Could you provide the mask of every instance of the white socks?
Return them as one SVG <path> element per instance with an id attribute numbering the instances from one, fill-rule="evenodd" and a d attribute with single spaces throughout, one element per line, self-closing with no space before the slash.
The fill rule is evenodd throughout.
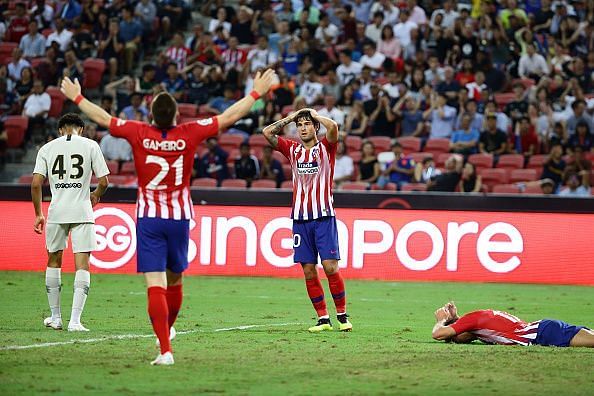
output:
<path id="1" fill-rule="evenodd" d="M 71 317 L 69 324 L 80 324 L 80 319 L 87 297 L 90 285 L 90 275 L 89 271 L 83 270 L 77 270 L 75 275 L 74 286 L 74 291 L 72 308 Z"/>
<path id="2" fill-rule="evenodd" d="M 60 303 L 61 277 L 61 268 L 49 268 L 49 266 L 46 270 L 46 278 L 45 280 L 49 306 L 50 306 L 52 320 L 56 320 L 61 318 Z"/>

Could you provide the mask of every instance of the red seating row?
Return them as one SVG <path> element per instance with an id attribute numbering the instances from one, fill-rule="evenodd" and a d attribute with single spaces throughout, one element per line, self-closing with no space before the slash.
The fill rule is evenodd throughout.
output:
<path id="1" fill-rule="evenodd" d="M 242 179 L 227 179 L 222 181 L 220 188 L 227 189 L 244 189 L 248 188 L 247 181 Z M 217 180 L 210 178 L 197 178 L 192 181 L 192 187 L 196 187 L 217 188 Z M 251 185 L 250 189 L 276 189 L 276 182 L 271 180 L 254 180 Z M 285 189 L 292 190 L 292 181 L 289 180 L 282 183 L 280 188 Z"/>

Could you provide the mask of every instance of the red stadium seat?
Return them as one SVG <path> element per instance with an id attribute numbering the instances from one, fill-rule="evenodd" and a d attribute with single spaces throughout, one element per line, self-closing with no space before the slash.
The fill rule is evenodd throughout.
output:
<path id="1" fill-rule="evenodd" d="M 272 157 L 277 160 L 283 165 L 285 165 L 289 164 L 289 160 L 281 153 L 275 150 L 272 154 Z"/>
<path id="2" fill-rule="evenodd" d="M 275 181 L 271 180 L 267 180 L 263 179 L 264 180 L 256 180 L 252 182 L 251 187 L 253 189 L 276 189 L 277 184 Z"/>
<path id="3" fill-rule="evenodd" d="M 217 114 L 210 111 L 209 110 L 209 106 L 206 104 L 202 104 L 204 105 L 200 105 L 198 109 L 198 116 L 202 118 L 207 118 L 211 116 L 215 115 Z"/>
<path id="4" fill-rule="evenodd" d="M 378 153 L 391 150 L 391 140 L 389 137 L 383 136 L 373 136 L 368 138 L 369 141 L 372 142 L 376 149 L 376 153 Z"/>
<path id="5" fill-rule="evenodd" d="M 287 180 L 287 181 L 282 182 L 280 188 L 283 189 L 292 190 L 293 188 L 293 184 L 291 180 Z"/>
<path id="6" fill-rule="evenodd" d="M 249 143 L 252 148 L 257 147 L 264 147 L 269 145 L 269 144 L 266 138 L 261 134 L 254 134 L 256 135 L 251 135 L 249 139 Z"/>
<path id="7" fill-rule="evenodd" d="M 234 163 L 236 159 L 237 159 L 240 157 L 240 153 L 239 149 L 236 148 L 232 149 L 228 149 L 228 147 L 221 147 L 226 151 L 227 151 L 229 155 L 228 154 L 227 162 L 230 163 Z"/>
<path id="8" fill-rule="evenodd" d="M 509 182 L 512 183 L 521 182 L 534 181 L 538 179 L 538 175 L 537 170 L 533 169 L 515 169 L 510 172 Z"/>
<path id="9" fill-rule="evenodd" d="M 121 167 L 119 174 L 124 175 L 135 175 L 136 173 L 135 166 L 133 161 L 127 161 L 129 162 L 124 162 Z"/>
<path id="10" fill-rule="evenodd" d="M 364 182 L 345 182 L 340 185 L 341 190 L 354 191 L 363 191 L 368 189 L 369 185 L 368 183 Z"/>
<path id="11" fill-rule="evenodd" d="M 401 191 L 405 192 L 418 191 L 426 191 L 427 189 L 427 185 L 423 183 L 407 183 L 409 184 L 405 184 L 401 187 Z"/>
<path id="12" fill-rule="evenodd" d="M 436 167 L 441 168 L 442 168 L 445 166 L 445 162 L 454 154 L 450 153 L 443 153 L 438 155 L 437 156 L 437 157 L 434 156 Z"/>
<path id="13" fill-rule="evenodd" d="M 4 126 L 8 136 L 7 139 L 7 148 L 19 148 L 23 143 L 25 135 L 28 125 L 28 118 L 23 116 L 7 116 L 4 121 Z"/>
<path id="14" fill-rule="evenodd" d="M 121 186 L 125 186 L 135 179 L 133 176 L 129 175 L 110 175 L 109 174 L 108 179 L 111 185 Z"/>
<path id="15" fill-rule="evenodd" d="M 191 186 L 194 187 L 203 187 L 212 188 L 217 187 L 217 180 L 213 178 L 198 178 L 193 180 Z"/>
<path id="16" fill-rule="evenodd" d="M 181 118 L 182 117 L 196 117 L 198 110 L 198 106 L 194 104 L 190 103 L 178 103 L 178 110 Z"/>
<path id="17" fill-rule="evenodd" d="M 506 154 L 501 156 L 500 155 L 496 168 L 500 168 L 505 169 L 510 171 L 514 169 L 522 169 L 524 166 L 524 156 L 520 154 Z"/>
<path id="18" fill-rule="evenodd" d="M 522 84 L 526 90 L 527 89 L 530 88 L 535 85 L 535 81 L 533 79 L 527 78 L 518 78 L 511 81 L 512 86 L 518 83 Z"/>
<path id="19" fill-rule="evenodd" d="M 350 155 L 353 151 L 360 151 L 362 144 L 362 138 L 358 136 L 347 136 L 345 140 L 345 144 Z"/>
<path id="20" fill-rule="evenodd" d="M 501 184 L 507 184 L 508 180 L 508 176 L 507 172 L 503 169 L 484 168 L 477 173 L 481 176 L 483 185 L 487 186 L 489 192 L 491 191 L 494 185 Z"/>
<path id="21" fill-rule="evenodd" d="M 230 134 L 223 134 L 219 137 L 218 142 L 218 144 L 222 147 L 226 146 L 234 148 L 239 148 L 239 145 L 244 142 L 244 137 L 240 135 Z"/>
<path id="22" fill-rule="evenodd" d="M 242 179 L 224 179 L 221 184 L 221 188 L 243 189 L 247 189 L 247 181 Z"/>
<path id="23" fill-rule="evenodd" d="M 428 157 L 432 158 L 434 157 L 433 153 L 423 152 L 412 152 L 414 153 L 410 153 L 406 156 L 412 159 L 417 163 L 422 163 L 423 160 Z"/>
<path id="24" fill-rule="evenodd" d="M 292 180 L 292 168 L 290 164 L 283 164 L 282 167 L 283 169 L 283 173 L 286 180 Z"/>
<path id="25" fill-rule="evenodd" d="M 533 155 L 531 156 L 527 165 L 526 168 L 530 169 L 534 169 L 538 171 L 542 171 L 544 164 L 549 158 L 549 156 L 545 154 L 540 154 L 542 155 Z"/>
<path id="26" fill-rule="evenodd" d="M 111 160 L 106 162 L 110 173 L 110 177 L 119 173 L 119 165 L 118 161 Z"/>
<path id="27" fill-rule="evenodd" d="M 0 64 L 5 64 L 7 59 L 12 57 L 12 52 L 18 45 L 18 43 L 8 42 L 0 42 Z"/>
<path id="28" fill-rule="evenodd" d="M 423 150 L 425 152 L 429 152 L 435 155 L 442 153 L 448 153 L 450 150 L 450 140 L 446 138 L 435 138 L 427 140 L 426 144 Z"/>
<path id="29" fill-rule="evenodd" d="M 377 184 L 377 183 L 371 185 L 371 190 L 374 191 L 397 191 L 397 185 L 394 183 L 388 183 L 383 187 Z"/>
<path id="30" fill-rule="evenodd" d="M 26 184 L 30 185 L 31 184 L 33 179 L 33 175 L 31 174 L 26 174 L 20 176 L 17 182 L 19 184 Z"/>
<path id="31" fill-rule="evenodd" d="M 518 194 L 521 192 L 520 191 L 519 187 L 513 184 L 498 184 L 493 187 L 492 192 L 495 194 Z"/>
<path id="32" fill-rule="evenodd" d="M 468 162 L 472 163 L 476 167 L 477 171 L 481 169 L 490 168 L 494 167 L 493 166 L 493 156 L 490 154 L 485 154 L 482 153 L 478 154 L 473 154 L 468 157 Z"/>
<path id="33" fill-rule="evenodd" d="M 397 139 L 398 143 L 401 144 L 404 153 L 418 152 L 421 151 L 421 139 L 417 137 L 412 136 L 408 136 L 406 137 L 401 137 Z"/>
<path id="34" fill-rule="evenodd" d="M 41 34 L 47 39 L 48 36 L 53 33 L 54 30 L 51 28 L 48 28 L 41 30 Z"/>
<path id="35" fill-rule="evenodd" d="M 106 66 L 105 60 L 97 58 L 87 58 L 82 63 L 84 70 L 84 78 L 83 82 L 82 87 L 86 89 L 95 89 L 99 87 L 105 70 Z"/>
<path id="36" fill-rule="evenodd" d="M 65 99 L 66 99 L 58 87 L 52 86 L 48 86 L 46 89 L 46 94 L 47 92 L 51 99 L 50 111 L 49 109 L 48 116 L 50 118 L 57 118 L 61 116 L 64 104 Z"/>
<path id="37" fill-rule="evenodd" d="M 362 155 L 361 151 L 354 151 L 350 153 L 349 152 L 349 157 L 351 157 L 354 163 L 357 164 L 361 161 Z"/>
<path id="38" fill-rule="evenodd" d="M 523 194 L 539 195 L 543 195 L 543 193 L 542 189 L 540 185 L 533 185 L 529 186 L 526 186 L 526 187 L 523 192 Z"/>
<path id="39" fill-rule="evenodd" d="M 494 98 L 500 110 L 504 110 L 502 109 L 509 103 L 514 100 L 515 96 L 516 95 L 512 92 L 508 92 L 504 93 L 496 93 L 494 94 Z"/>

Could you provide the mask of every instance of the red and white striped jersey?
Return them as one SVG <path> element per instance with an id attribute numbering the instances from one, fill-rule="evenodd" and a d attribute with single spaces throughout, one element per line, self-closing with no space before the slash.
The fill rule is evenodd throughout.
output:
<path id="1" fill-rule="evenodd" d="M 166 50 L 165 54 L 171 61 L 176 63 L 178 70 L 185 68 L 187 64 L 187 58 L 192 52 L 191 50 L 185 47 L 179 47 L 171 46 Z"/>
<path id="2" fill-rule="evenodd" d="M 459 334 L 466 332 L 470 332 L 483 342 L 492 344 L 509 345 L 521 345 L 526 346 L 532 344 L 536 338 L 540 321 L 527 323 L 513 315 L 506 312 L 494 310 L 477 310 L 464 315 L 450 326 Z"/>
<path id="3" fill-rule="evenodd" d="M 123 120 L 113 117 L 109 128 L 111 136 L 120 137 L 126 139 L 132 147 L 138 182 L 137 217 L 146 217 L 181 220 L 190 220 L 193 216 L 193 206 L 189 189 L 194 160 L 194 154 L 198 145 L 205 139 L 218 134 L 218 121 L 216 117 L 208 118 L 186 123 L 164 130 L 152 125 L 137 121 Z"/>
<path id="4" fill-rule="evenodd" d="M 290 162 L 292 169 L 293 191 L 293 208 L 291 217 L 296 220 L 311 220 L 328 216 L 335 216 L 333 205 L 333 178 L 335 162 L 335 157 L 337 144 L 328 142 L 325 137 L 310 149 L 306 149 L 302 144 L 279 137 L 276 149 L 284 155 Z"/>
<path id="5" fill-rule="evenodd" d="M 228 49 L 223 52 L 221 56 L 224 62 L 224 70 L 228 71 L 232 69 L 240 69 L 242 65 L 246 62 L 247 58 L 246 51 L 239 49 L 234 50 Z"/>

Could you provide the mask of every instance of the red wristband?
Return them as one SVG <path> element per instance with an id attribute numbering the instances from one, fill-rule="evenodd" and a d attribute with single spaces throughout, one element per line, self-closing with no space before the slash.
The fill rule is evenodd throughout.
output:
<path id="1" fill-rule="evenodd" d="M 82 101 L 84 98 L 84 96 L 80 94 L 72 101 L 77 105 L 79 105 Z"/>
<path id="2" fill-rule="evenodd" d="M 260 95 L 254 90 L 253 89 L 250 93 L 250 95 L 253 99 L 257 101 L 260 97 Z"/>

